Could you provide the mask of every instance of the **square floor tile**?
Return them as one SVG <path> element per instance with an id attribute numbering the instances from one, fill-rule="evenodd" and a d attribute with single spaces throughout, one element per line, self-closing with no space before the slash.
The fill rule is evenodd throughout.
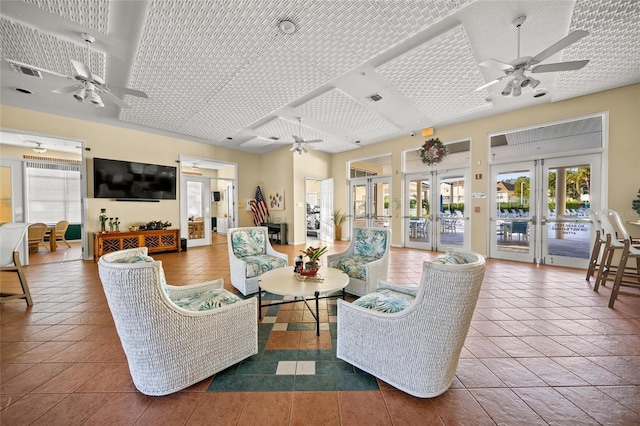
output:
<path id="1" fill-rule="evenodd" d="M 262 321 L 263 324 L 274 323 L 276 323 L 277 316 L 263 316 Z"/>
<path id="2" fill-rule="evenodd" d="M 296 369 L 297 361 L 280 361 L 277 365 L 276 375 L 295 375 L 296 371 Z"/>
<path id="3" fill-rule="evenodd" d="M 275 361 L 266 361 L 243 361 L 240 366 L 237 373 L 239 375 L 269 374 L 275 374 L 278 366 L 278 363 Z"/>
<path id="4" fill-rule="evenodd" d="M 273 325 L 273 331 L 287 331 L 289 323 L 276 323 L 274 324 Z"/>
<path id="5" fill-rule="evenodd" d="M 263 355 L 262 361 L 285 361 L 290 360 L 294 361 L 298 359 L 298 350 L 266 350 Z"/>
<path id="6" fill-rule="evenodd" d="M 314 361 L 297 361 L 296 368 L 296 375 L 315 375 L 316 369 L 316 362 Z"/>
<path id="7" fill-rule="evenodd" d="M 331 350 L 321 349 L 311 349 L 307 350 L 298 350 L 298 360 L 317 360 L 315 361 L 324 360 L 333 360 L 333 355 Z"/>
<path id="8" fill-rule="evenodd" d="M 206 391 L 213 392 L 243 392 L 251 390 L 251 385 L 255 377 L 251 375 L 223 375 L 214 377 L 214 378 Z"/>
<path id="9" fill-rule="evenodd" d="M 294 390 L 297 391 L 336 391 L 336 377 L 333 375 L 303 375 L 295 377 Z"/>
<path id="10" fill-rule="evenodd" d="M 366 374 L 351 374 L 349 375 L 339 375 L 335 376 L 337 380 L 337 390 L 344 391 L 356 391 L 375 390 L 379 390 L 379 387 L 375 378 L 376 377 Z"/>

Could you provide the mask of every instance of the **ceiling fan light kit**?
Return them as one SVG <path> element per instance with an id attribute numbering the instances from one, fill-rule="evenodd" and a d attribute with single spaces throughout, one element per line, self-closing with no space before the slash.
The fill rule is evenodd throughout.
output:
<path id="1" fill-rule="evenodd" d="M 81 36 L 86 43 L 87 56 L 86 63 L 70 60 L 75 71 L 75 74 L 69 78 L 78 81 L 74 85 L 53 90 L 53 93 L 62 94 L 71 94 L 75 100 L 81 103 L 87 100 L 93 105 L 97 107 L 105 107 L 101 94 L 107 95 L 106 99 L 118 106 L 125 109 L 131 108 L 123 100 L 113 94 L 110 87 L 106 85 L 104 79 L 92 73 L 90 67 L 86 64 L 90 64 L 91 45 L 96 39 L 92 35 L 82 32 Z M 148 98 L 145 92 L 137 90 L 125 88 L 118 88 L 123 92 L 130 95 L 143 98 Z"/>
<path id="2" fill-rule="evenodd" d="M 512 21 L 517 30 L 517 58 L 508 64 L 494 59 L 489 59 L 482 62 L 478 65 L 485 67 L 500 69 L 505 75 L 475 89 L 477 91 L 488 87 L 504 79 L 508 79 L 507 83 L 500 93 L 503 96 L 511 96 L 515 97 L 520 96 L 522 92 L 522 88 L 528 88 L 535 89 L 541 82 L 533 77 L 526 76 L 525 72 L 537 73 L 567 71 L 579 70 L 588 64 L 589 60 L 572 61 L 549 64 L 537 65 L 541 62 L 573 44 L 589 34 L 587 31 L 581 30 L 574 31 L 565 37 L 533 57 L 526 56 L 520 57 L 520 30 L 526 19 L 526 16 L 521 16 Z M 544 96 L 547 92 L 542 92 L 534 93 L 534 97 Z"/>
<path id="3" fill-rule="evenodd" d="M 46 149 L 48 148 L 42 147 L 41 143 L 36 143 L 36 147 L 32 148 L 32 152 L 33 151 L 37 153 L 44 153 L 48 150 Z"/>

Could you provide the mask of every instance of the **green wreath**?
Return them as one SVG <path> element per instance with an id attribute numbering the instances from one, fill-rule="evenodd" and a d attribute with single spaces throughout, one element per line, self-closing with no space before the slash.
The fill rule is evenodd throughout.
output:
<path id="1" fill-rule="evenodd" d="M 448 153 L 447 147 L 437 138 L 433 139 L 430 139 L 425 142 L 419 150 L 419 152 L 422 162 L 427 165 L 432 165 L 440 163 Z"/>

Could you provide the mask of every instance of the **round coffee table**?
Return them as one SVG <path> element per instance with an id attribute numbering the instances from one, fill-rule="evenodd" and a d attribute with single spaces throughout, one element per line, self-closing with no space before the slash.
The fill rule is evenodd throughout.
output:
<path id="1" fill-rule="evenodd" d="M 344 288 L 348 285 L 349 281 L 348 275 L 338 269 L 322 266 L 319 271 L 319 275 L 323 281 L 308 279 L 302 281 L 297 278 L 291 267 L 287 267 L 277 268 L 264 273 L 260 277 L 258 283 L 259 289 L 258 293 L 259 305 L 259 319 L 263 318 L 261 308 L 271 306 L 299 302 L 304 302 L 316 320 L 316 329 L 318 337 L 319 335 L 319 300 L 336 296 L 331 296 L 330 294 L 338 291 L 342 291 L 342 297 L 345 298 Z M 262 305 L 262 291 L 266 291 L 273 294 L 284 296 L 293 296 L 294 300 Z M 315 300 L 315 312 L 308 304 L 306 300 Z M 320 297 L 321 294 L 329 294 L 327 296 Z"/>

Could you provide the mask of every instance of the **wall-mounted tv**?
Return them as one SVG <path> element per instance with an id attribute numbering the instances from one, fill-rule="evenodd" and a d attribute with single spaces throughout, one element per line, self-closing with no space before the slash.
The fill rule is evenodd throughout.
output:
<path id="1" fill-rule="evenodd" d="M 93 162 L 94 172 L 94 198 L 111 198 L 133 200 L 145 200 L 176 199 L 176 167 L 132 162 L 95 158 Z"/>

